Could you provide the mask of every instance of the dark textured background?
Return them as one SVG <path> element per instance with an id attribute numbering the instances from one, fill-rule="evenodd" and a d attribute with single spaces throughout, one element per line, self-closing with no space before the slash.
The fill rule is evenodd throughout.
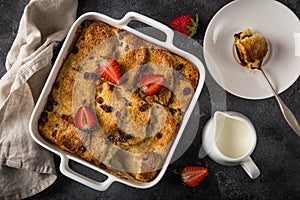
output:
<path id="1" fill-rule="evenodd" d="M 28 199 L 123 199 L 252 199 L 300 199 L 300 140 L 286 123 L 274 98 L 270 98 L 262 100 L 248 100 L 239 98 L 224 92 L 227 99 L 214 101 L 211 96 L 211 92 L 206 83 L 199 99 L 200 112 L 196 116 L 200 116 L 199 130 L 190 147 L 180 158 L 171 164 L 160 182 L 152 188 L 144 190 L 132 188 L 118 183 L 113 183 L 107 191 L 103 192 L 95 191 L 64 176 L 58 170 L 58 178 L 54 184 L 42 192 Z M 207 120 L 211 117 L 212 111 L 220 101 L 230 110 L 234 110 L 243 113 L 251 119 L 257 131 L 258 139 L 256 148 L 252 156 L 261 171 L 261 175 L 255 180 L 251 180 L 240 167 L 225 167 L 217 164 L 208 158 L 201 159 L 197 157 L 201 144 L 201 131 Z M 135 0 L 125 1 L 113 0 L 107 1 L 79 0 L 78 16 L 88 11 L 96 11 L 115 18 L 121 18 L 127 11 L 135 11 L 168 25 L 172 19 L 180 15 L 189 13 L 193 14 L 198 13 L 200 18 L 199 30 L 194 39 L 202 45 L 205 31 L 210 20 L 217 11 L 230 1 L 226 0 L 195 0 L 191 1 L 161 0 L 157 1 L 147 0 Z M 29 1 L 25 0 L 12 1 L 6 0 L 0 0 L 0 78 L 5 74 L 5 58 L 17 33 L 19 22 L 24 8 Z M 181 184 L 179 176 L 174 172 L 190 164 L 198 164 L 208 166 L 210 175 L 197 188 L 189 188 Z M 287 90 L 281 94 L 282 99 L 294 112 L 296 116 L 300 121 L 300 78 Z M 75 163 L 71 163 L 71 167 L 90 177 L 94 177 L 98 180 L 103 180 L 102 176 Z M 286 5 L 300 17 L 300 0 L 281 0 Z M 57 168 L 60 161 L 58 157 L 54 156 Z M 221 90 L 216 85 L 215 90 Z"/>

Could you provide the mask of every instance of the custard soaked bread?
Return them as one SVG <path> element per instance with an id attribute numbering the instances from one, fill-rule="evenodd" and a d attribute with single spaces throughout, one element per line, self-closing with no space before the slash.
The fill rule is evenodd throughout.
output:
<path id="1" fill-rule="evenodd" d="M 79 28 L 78 35 L 73 48 L 64 62 L 56 79 L 44 110 L 39 120 L 39 131 L 41 135 L 65 150 L 121 177 L 130 180 L 147 182 L 153 180 L 161 168 L 168 153 L 170 147 L 178 131 L 183 116 L 196 89 L 199 78 L 199 73 L 195 66 L 183 58 L 157 46 L 141 39 L 132 34 L 99 21 L 91 21 L 87 20 Z"/>
<path id="2" fill-rule="evenodd" d="M 266 40 L 263 36 L 258 33 L 253 32 L 251 29 L 247 28 L 242 32 L 238 33 L 234 35 L 235 44 L 237 51 L 238 56 L 241 62 L 241 65 L 246 66 L 251 73 L 252 69 L 257 69 L 261 67 L 263 60 L 266 55 L 268 51 L 268 45 Z"/>

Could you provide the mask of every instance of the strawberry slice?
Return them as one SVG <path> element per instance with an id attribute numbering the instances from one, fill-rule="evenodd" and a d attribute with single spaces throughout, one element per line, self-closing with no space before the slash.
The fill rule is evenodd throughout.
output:
<path id="1" fill-rule="evenodd" d="M 181 173 L 182 182 L 186 185 L 190 187 L 194 187 L 198 185 L 200 183 L 207 177 L 208 173 L 208 168 L 200 166 L 188 166 L 184 168 Z"/>
<path id="2" fill-rule="evenodd" d="M 141 83 L 141 88 L 144 92 L 146 95 L 151 96 L 155 95 L 157 93 L 161 90 L 165 83 L 165 79 L 163 75 L 146 75 L 142 78 Z"/>
<path id="3" fill-rule="evenodd" d="M 79 108 L 76 113 L 74 119 L 75 126 L 79 129 L 83 131 L 88 131 L 92 129 L 96 126 L 96 118 L 95 114 L 86 106 L 84 105 L 80 107 Z"/>
<path id="4" fill-rule="evenodd" d="M 105 79 L 113 84 L 118 85 L 120 82 L 121 74 L 119 64 L 117 61 L 111 58 L 104 58 L 101 60 L 96 62 L 98 66 L 98 71 L 99 75 L 103 77 Z"/>

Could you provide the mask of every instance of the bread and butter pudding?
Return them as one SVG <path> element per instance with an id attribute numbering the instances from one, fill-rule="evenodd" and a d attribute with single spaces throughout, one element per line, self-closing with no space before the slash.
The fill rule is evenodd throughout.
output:
<path id="1" fill-rule="evenodd" d="M 253 32 L 251 29 L 247 28 L 242 32 L 235 34 L 234 35 L 234 39 L 235 45 L 240 62 L 241 65 L 247 67 L 250 72 L 254 69 L 258 69 L 261 67 L 263 60 L 266 55 L 268 51 L 268 45 L 266 40 L 263 36 L 258 33 Z"/>
<path id="2" fill-rule="evenodd" d="M 96 20 L 85 20 L 77 31 L 77 38 L 69 54 L 63 64 L 54 83 L 43 112 L 39 119 L 38 128 L 41 135 L 65 150 L 99 167 L 127 180 L 142 182 L 149 182 L 156 177 L 164 162 L 170 147 L 178 132 L 181 122 L 196 89 L 200 75 L 196 67 L 184 58 L 146 41 L 126 31 Z"/>

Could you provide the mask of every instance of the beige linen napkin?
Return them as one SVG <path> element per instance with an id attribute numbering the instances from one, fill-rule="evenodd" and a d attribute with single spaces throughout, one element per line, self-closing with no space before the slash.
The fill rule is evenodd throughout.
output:
<path id="1" fill-rule="evenodd" d="M 10 51 L 7 56 L 6 65 L 7 72 L 0 81 L 0 199 L 16 199 L 25 198 L 43 190 L 54 182 L 56 178 L 56 174 L 52 154 L 35 143 L 29 135 L 29 119 L 33 109 L 36 100 L 52 66 L 53 49 L 66 35 L 76 16 L 78 0 L 32 0 L 26 7 L 20 22 L 18 33 Z"/>

